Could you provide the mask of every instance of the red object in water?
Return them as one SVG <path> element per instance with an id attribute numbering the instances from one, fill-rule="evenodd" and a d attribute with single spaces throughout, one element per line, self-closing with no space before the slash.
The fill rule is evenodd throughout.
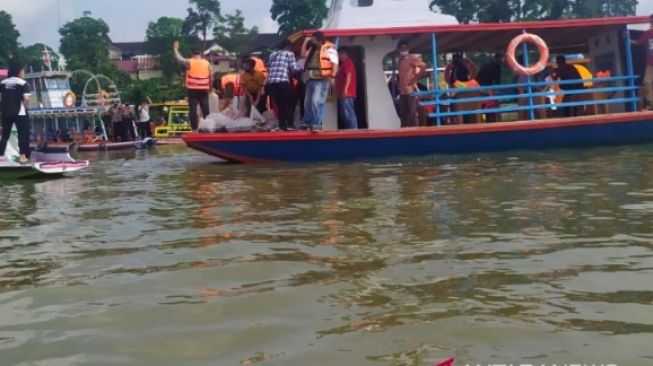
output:
<path id="1" fill-rule="evenodd" d="M 455 362 L 455 358 L 451 357 L 453 358 L 450 358 L 434 365 L 435 366 L 453 366 Z"/>

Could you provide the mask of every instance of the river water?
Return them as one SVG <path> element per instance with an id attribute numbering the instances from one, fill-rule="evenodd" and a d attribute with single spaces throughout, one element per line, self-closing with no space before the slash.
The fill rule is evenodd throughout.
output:
<path id="1" fill-rule="evenodd" d="M 0 221 L 0 365 L 141 365 L 397 365 L 426 366 L 454 355 L 458 364 L 611 364 L 633 366 L 653 363 L 653 145 L 597 149 L 533 152 L 334 164 L 241 166 L 216 163 L 213 158 L 178 147 L 94 156 L 92 168 L 71 177 L 50 181 L 2 182 Z"/>

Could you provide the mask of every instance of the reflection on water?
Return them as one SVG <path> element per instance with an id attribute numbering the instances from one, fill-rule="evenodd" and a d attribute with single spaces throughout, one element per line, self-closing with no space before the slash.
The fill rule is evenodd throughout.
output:
<path id="1" fill-rule="evenodd" d="M 453 355 L 462 363 L 613 363 L 621 365 L 649 365 L 653 358 L 653 230 L 653 154 L 649 145 L 595 150 L 434 158 L 338 164 L 249 166 L 225 165 L 178 147 L 161 147 L 154 151 L 103 155 L 89 170 L 64 180 L 3 183 L 3 208 L 0 212 L 0 359 L 3 365 L 426 365 Z"/>

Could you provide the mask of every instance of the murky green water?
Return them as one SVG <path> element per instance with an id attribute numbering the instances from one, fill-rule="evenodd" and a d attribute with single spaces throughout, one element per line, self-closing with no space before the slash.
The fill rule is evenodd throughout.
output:
<path id="1" fill-rule="evenodd" d="M 589 150 L 478 156 L 349 164 L 247 166 L 224 165 L 180 147 L 161 147 L 154 151 L 104 155 L 82 174 L 62 180 L 2 183 L 0 222 L 0 365 L 370 365 L 431 365 L 437 360 L 456 355 L 459 364 L 512 363 L 516 364 L 611 363 L 622 366 L 653 365 L 653 145 Z"/>

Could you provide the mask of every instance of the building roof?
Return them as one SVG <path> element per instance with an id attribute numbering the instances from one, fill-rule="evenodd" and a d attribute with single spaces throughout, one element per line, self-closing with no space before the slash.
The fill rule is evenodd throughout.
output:
<path id="1" fill-rule="evenodd" d="M 261 33 L 256 35 L 249 43 L 246 48 L 248 53 L 264 50 L 270 48 L 276 48 L 284 38 L 275 33 Z"/>
<path id="2" fill-rule="evenodd" d="M 113 45 L 114 46 L 122 51 L 123 55 L 131 55 L 133 56 L 138 55 L 142 55 L 147 53 L 146 50 L 147 49 L 146 42 L 114 42 Z"/>

